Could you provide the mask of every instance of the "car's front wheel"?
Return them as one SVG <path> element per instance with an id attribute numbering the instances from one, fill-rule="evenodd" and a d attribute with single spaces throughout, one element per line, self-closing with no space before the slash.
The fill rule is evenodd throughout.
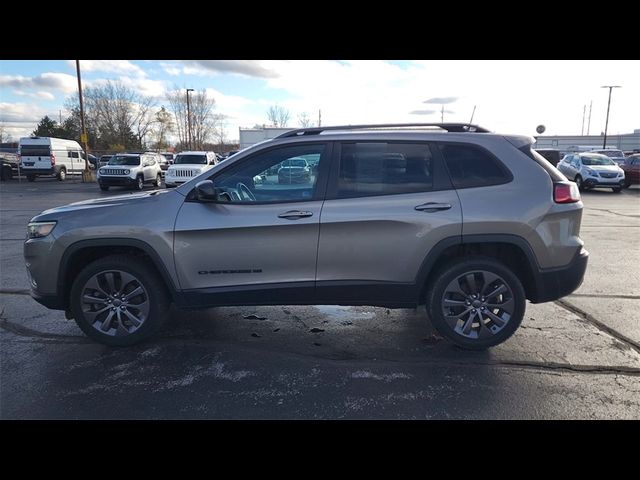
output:
<path id="1" fill-rule="evenodd" d="M 164 285 L 154 270 L 144 261 L 128 255 L 112 255 L 95 261 L 84 268 L 74 281 L 71 292 L 71 307 L 76 323 L 85 334 L 98 342 L 111 346 L 125 346 L 137 343 L 153 334 L 163 324 L 169 305 L 168 294 Z"/>
<path id="2" fill-rule="evenodd" d="M 523 286 L 517 276 L 508 268 L 497 260 L 486 257 L 473 257 L 460 260 L 438 272 L 428 291 L 426 300 L 428 313 L 434 326 L 442 336 L 464 348 L 480 350 L 502 343 L 512 335 L 519 326 L 524 315 L 526 298 Z"/>
<path id="3" fill-rule="evenodd" d="M 581 176 L 579 175 L 577 175 L 574 180 L 578 188 L 578 189 L 582 191 L 584 188 L 583 184 L 583 180 Z"/>
<path id="4" fill-rule="evenodd" d="M 153 184 L 155 187 L 159 187 L 161 186 L 162 178 L 160 173 L 158 173 L 155 180 Z"/>
<path id="5" fill-rule="evenodd" d="M 142 175 L 141 175 L 136 178 L 135 188 L 140 191 L 144 189 L 144 179 Z"/>

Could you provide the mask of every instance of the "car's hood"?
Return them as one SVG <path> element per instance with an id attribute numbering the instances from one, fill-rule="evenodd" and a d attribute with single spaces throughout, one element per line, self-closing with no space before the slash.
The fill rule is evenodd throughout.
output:
<path id="1" fill-rule="evenodd" d="M 205 169 L 209 165 L 201 164 L 174 164 L 169 167 L 169 170 L 183 169 L 198 170 L 202 171 L 201 170 Z"/>
<path id="2" fill-rule="evenodd" d="M 53 208 L 42 212 L 32 220 L 45 215 L 65 213 L 81 210 L 109 207 L 119 205 L 131 204 L 151 197 L 159 197 L 173 192 L 169 190 L 155 190 L 151 192 L 135 193 L 127 194 L 87 200 Z"/>

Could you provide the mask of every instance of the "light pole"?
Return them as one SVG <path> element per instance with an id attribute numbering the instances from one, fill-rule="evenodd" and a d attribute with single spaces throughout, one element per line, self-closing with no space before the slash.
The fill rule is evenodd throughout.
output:
<path id="1" fill-rule="evenodd" d="M 194 91 L 194 89 L 191 89 L 187 88 L 186 90 L 187 110 L 188 132 L 188 146 L 189 150 L 192 150 L 192 144 L 191 123 L 190 105 L 189 96 L 189 92 Z"/>
<path id="2" fill-rule="evenodd" d="M 610 107 L 611 96 L 611 93 L 613 88 L 621 88 L 621 86 L 603 86 L 600 88 L 609 88 L 609 93 L 607 110 L 606 121 L 605 130 L 604 134 L 603 149 L 607 148 L 606 147 L 607 137 L 608 124 Z"/>
<path id="3" fill-rule="evenodd" d="M 78 82 L 79 98 L 80 113 L 81 125 L 81 140 L 84 144 L 85 152 L 85 166 L 84 170 L 82 174 L 82 178 L 84 182 L 91 182 L 91 177 L 88 166 L 88 156 L 89 152 L 88 147 L 88 140 L 86 131 L 85 126 L 85 122 L 83 104 L 83 100 L 80 67 L 79 60 L 76 60 L 77 78 Z"/>

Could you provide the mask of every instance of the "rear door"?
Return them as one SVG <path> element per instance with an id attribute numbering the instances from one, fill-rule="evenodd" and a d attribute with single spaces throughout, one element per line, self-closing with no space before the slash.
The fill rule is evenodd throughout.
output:
<path id="1" fill-rule="evenodd" d="M 424 258 L 439 241 L 448 237 L 459 238 L 462 230 L 462 217 L 459 199 L 450 181 L 438 152 L 434 152 L 432 145 L 425 142 L 344 142 L 337 145 L 322 213 L 318 253 L 317 292 L 319 302 L 340 300 L 357 302 L 377 288 L 381 295 L 392 294 L 393 287 L 409 286 L 414 283 Z"/>
<path id="2" fill-rule="evenodd" d="M 41 169 L 51 169 L 51 148 L 49 144 L 41 143 L 43 144 L 27 144 L 21 145 L 20 154 L 21 152 L 21 162 L 25 171 Z"/>

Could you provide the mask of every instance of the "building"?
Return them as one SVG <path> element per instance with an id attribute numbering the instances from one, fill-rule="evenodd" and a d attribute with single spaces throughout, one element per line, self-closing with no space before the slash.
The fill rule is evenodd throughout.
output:
<path id="1" fill-rule="evenodd" d="M 239 149 L 241 150 L 268 139 L 274 138 L 281 134 L 296 129 L 294 128 L 267 127 L 255 128 L 248 128 L 246 129 L 239 127 Z"/>
<path id="2" fill-rule="evenodd" d="M 586 136 L 576 135 L 574 136 L 536 136 L 536 141 L 535 148 L 553 148 L 561 151 L 565 151 L 577 146 L 593 146 L 594 149 L 602 149 L 604 141 L 604 135 L 594 135 Z M 633 133 L 617 135 L 607 135 L 607 147 L 616 148 L 626 152 L 640 149 L 640 129 L 636 129 Z"/>

